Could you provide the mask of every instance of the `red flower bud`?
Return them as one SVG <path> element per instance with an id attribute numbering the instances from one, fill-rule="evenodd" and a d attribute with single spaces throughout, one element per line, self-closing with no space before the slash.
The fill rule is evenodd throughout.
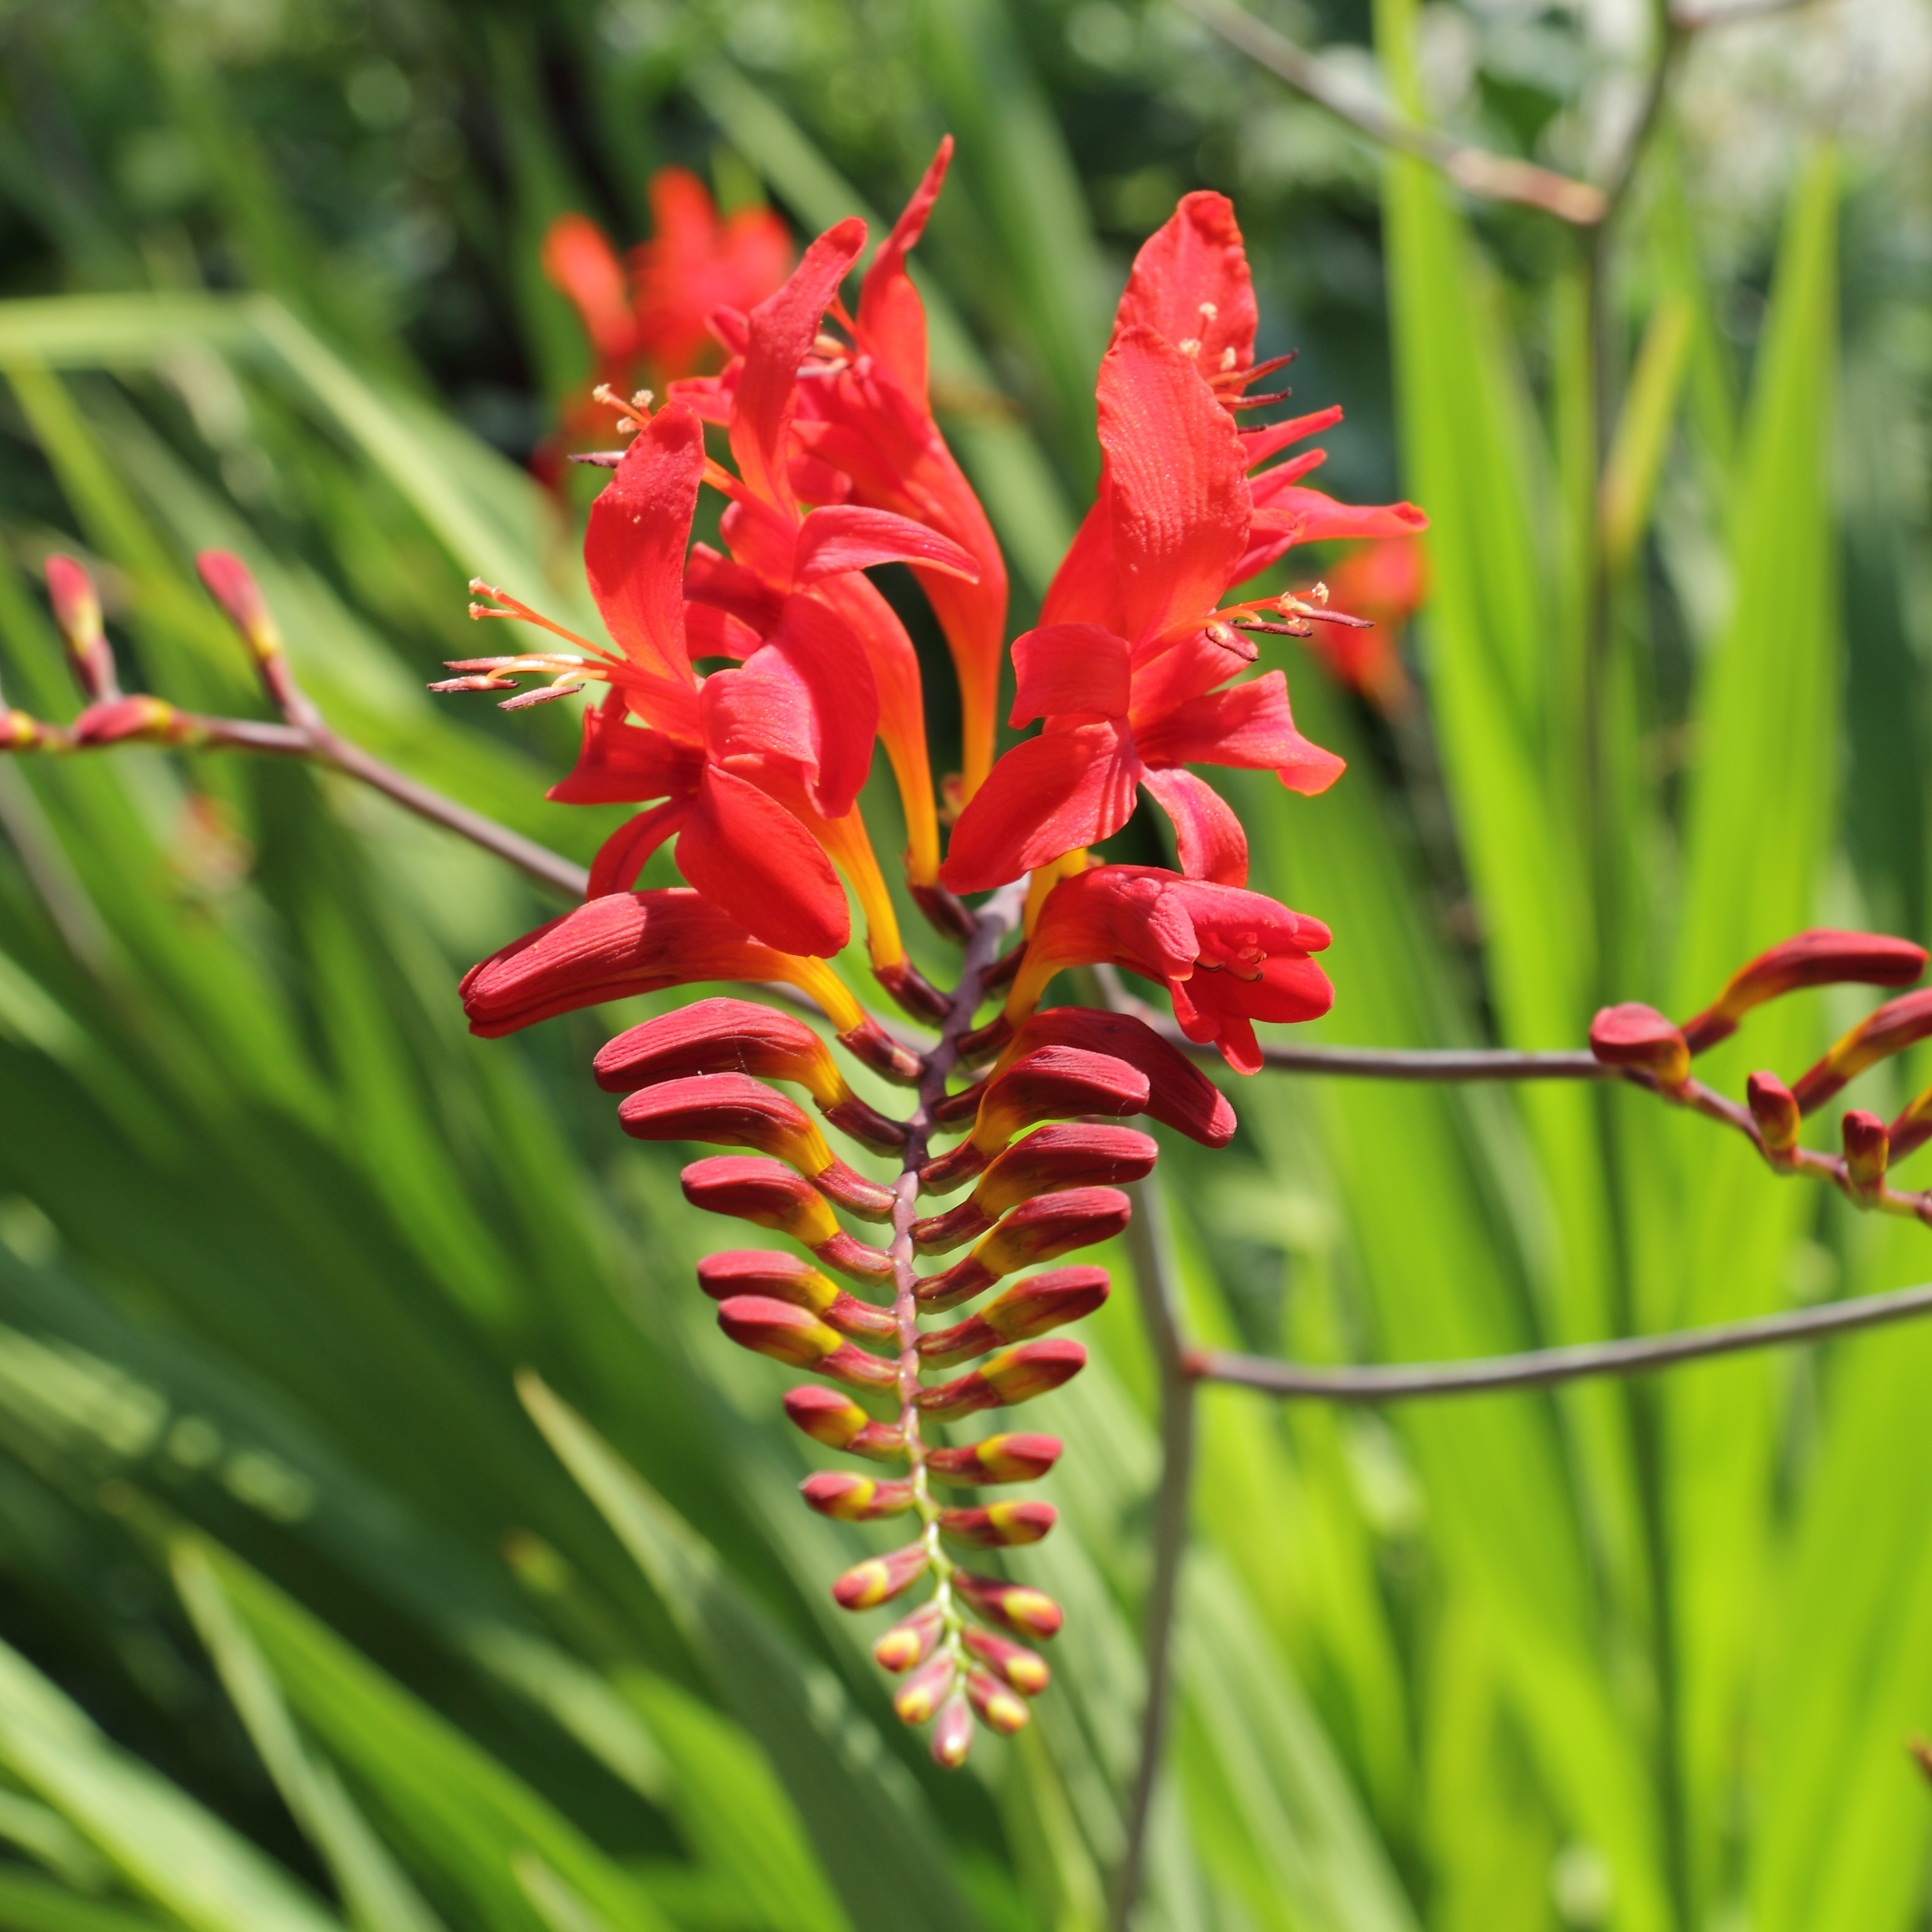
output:
<path id="1" fill-rule="evenodd" d="M 820 1271 L 795 1256 L 775 1250 L 734 1250 L 711 1256 L 700 1262 L 697 1272 L 700 1286 L 709 1297 L 720 1302 L 737 1295 L 762 1294 L 810 1310 L 843 1334 L 872 1336 L 896 1341 L 898 1324 L 890 1311 L 858 1300 L 841 1290 Z"/>
<path id="2" fill-rule="evenodd" d="M 471 1030 L 482 1037 L 498 1037 L 554 1015 L 628 996 L 705 980 L 779 981 L 797 986 L 814 999 L 844 1038 L 885 1037 L 824 960 L 765 947 L 692 889 L 605 894 L 538 928 L 470 969 L 460 987 Z M 914 1080 L 919 1064 L 907 1054 Z"/>
<path id="3" fill-rule="evenodd" d="M 172 746 L 193 745 L 202 736 L 198 725 L 166 701 L 148 694 L 116 698 L 89 705 L 75 720 L 70 730 L 76 745 L 98 746 L 133 742 Z"/>
<path id="4" fill-rule="evenodd" d="M 832 1585 L 832 1594 L 840 1606 L 854 1612 L 872 1608 L 902 1593 L 926 1569 L 929 1558 L 923 1543 L 914 1543 L 881 1556 L 866 1559 L 843 1574 Z"/>
<path id="5" fill-rule="evenodd" d="M 956 1692 L 941 1708 L 931 1740 L 931 1756 L 943 1768 L 956 1769 L 962 1766 L 969 1754 L 974 1734 L 974 1722 L 971 1711 L 966 1700 Z"/>
<path id="6" fill-rule="evenodd" d="M 718 1144 L 752 1147 L 776 1157 L 809 1178 L 823 1193 L 860 1217 L 880 1222 L 890 1220 L 895 1197 L 891 1190 L 867 1180 L 835 1157 L 816 1126 L 795 1103 L 762 1082 L 743 1074 L 723 1072 L 669 1080 L 628 1094 L 618 1111 L 621 1126 L 631 1137 L 648 1141 L 693 1140 Z"/>
<path id="7" fill-rule="evenodd" d="M 984 1671 L 969 1670 L 965 1677 L 965 1690 L 974 1708 L 991 1729 L 1002 1736 L 1010 1736 L 1023 1728 L 1030 1720 L 1030 1712 L 1024 1701 L 998 1679 Z"/>
<path id="8" fill-rule="evenodd" d="M 1022 1204 L 979 1242 L 970 1254 L 947 1269 L 924 1279 L 916 1290 L 921 1304 L 932 1311 L 946 1309 L 976 1295 L 994 1281 L 1023 1267 L 1113 1238 L 1126 1226 L 1132 1214 L 1127 1196 L 1112 1189 L 1086 1188 L 1049 1195 Z"/>
<path id="9" fill-rule="evenodd" d="M 825 1265 L 862 1281 L 886 1282 L 892 1276 L 892 1262 L 886 1252 L 858 1242 L 839 1226 L 826 1201 L 811 1184 L 776 1160 L 742 1156 L 718 1156 L 690 1164 L 680 1177 L 686 1199 L 705 1210 L 740 1217 L 788 1234 L 809 1248 Z"/>
<path id="10" fill-rule="evenodd" d="M 1098 1114 L 1118 1117 L 1141 1111 L 1150 1091 L 1147 1076 L 1126 1062 L 1076 1048 L 1048 1047 L 1020 1058 L 985 1083 L 974 1132 L 960 1147 L 927 1164 L 920 1177 L 925 1190 L 942 1193 L 984 1169 L 1018 1130 L 1040 1121 Z"/>
<path id="11" fill-rule="evenodd" d="M 1684 1024 L 1682 1031 L 1692 1054 L 1701 1053 L 1731 1034 L 1745 1012 L 1768 1000 L 1799 988 L 1852 982 L 1886 986 L 1908 986 L 1923 972 L 1928 957 L 1925 950 L 1905 940 L 1884 936 L 1826 929 L 1808 930 L 1759 956 L 1736 974 L 1712 1006 Z"/>
<path id="12" fill-rule="evenodd" d="M 1123 1184 L 1144 1178 L 1158 1159 L 1158 1144 L 1133 1129 L 1082 1124 L 1046 1126 L 1013 1143 L 988 1168 L 970 1198 L 948 1212 L 914 1224 L 914 1243 L 923 1252 L 942 1252 L 986 1232 L 1010 1208 L 1040 1195 L 1108 1183 Z"/>
<path id="13" fill-rule="evenodd" d="M 1058 1514 L 1054 1505 L 1042 1500 L 1005 1501 L 979 1508 L 945 1509 L 939 1518 L 942 1534 L 954 1542 L 977 1548 L 1023 1546 L 1040 1542 L 1054 1527 Z"/>
<path id="14" fill-rule="evenodd" d="M 1886 1003 L 1837 1041 L 1822 1058 L 1802 1076 L 1792 1090 L 1802 1112 L 1808 1115 L 1834 1096 L 1852 1078 L 1880 1060 L 1896 1054 L 1932 1033 L 1932 988 L 1927 988 Z"/>
<path id="15" fill-rule="evenodd" d="M 1636 1069 L 1652 1075 L 1664 1088 L 1673 1090 L 1681 1088 L 1689 1076 L 1690 1052 L 1682 1034 L 1666 1016 L 1650 1007 L 1636 1002 L 1601 1009 L 1594 1018 L 1588 1034 L 1594 1058 L 1604 1064 Z"/>
<path id="16" fill-rule="evenodd" d="M 873 1654 L 877 1662 L 886 1670 L 897 1675 L 921 1663 L 931 1654 L 944 1627 L 943 1612 L 937 1602 L 928 1602 L 890 1629 L 874 1645 Z"/>
<path id="17" fill-rule="evenodd" d="M 958 1666 L 950 1654 L 930 1657 L 908 1676 L 896 1694 L 893 1700 L 896 1712 L 905 1724 L 916 1726 L 932 1720 L 952 1687 Z"/>
<path id="18" fill-rule="evenodd" d="M 1894 1162 L 1901 1160 L 1932 1136 L 1932 1088 L 1928 1088 L 1910 1102 L 1891 1124 L 1888 1132 L 1891 1144 L 1891 1158 Z"/>
<path id="19" fill-rule="evenodd" d="M 806 1434 L 823 1444 L 879 1460 L 902 1460 L 905 1455 L 904 1438 L 898 1427 L 872 1420 L 857 1404 L 835 1390 L 816 1385 L 805 1385 L 788 1390 L 783 1400 L 788 1418 Z"/>
<path id="20" fill-rule="evenodd" d="M 1035 1013 L 1018 1028 L 992 1070 L 996 1076 L 1017 1058 L 1045 1046 L 1066 1046 L 1104 1054 L 1132 1065 L 1147 1076 L 1150 1095 L 1142 1110 L 1150 1117 L 1211 1148 L 1226 1145 L 1235 1132 L 1236 1118 L 1229 1102 L 1193 1064 L 1138 1017 L 1078 1006 L 1061 1006 Z"/>
<path id="21" fill-rule="evenodd" d="M 111 650 L 104 636 L 100 607 L 92 583 L 84 568 L 74 559 L 58 553 L 48 555 L 44 566 L 50 598 L 57 625 L 68 646 L 71 668 L 90 704 L 111 702 L 120 696 Z"/>
<path id="22" fill-rule="evenodd" d="M 916 1085 L 923 1072 L 922 1061 L 913 1051 L 893 1040 L 872 1016 L 863 1014 L 856 1023 L 841 1028 L 836 1037 L 860 1062 L 892 1082 L 909 1087 Z M 838 1016 L 820 999 L 820 1006 L 838 1025 Z"/>
<path id="23" fill-rule="evenodd" d="M 1840 1126 L 1847 1178 L 1856 1191 L 1864 1196 L 1875 1194 L 1884 1179 L 1890 1154 L 1889 1136 L 1885 1122 L 1864 1110 L 1851 1110 L 1844 1115 Z"/>
<path id="24" fill-rule="evenodd" d="M 901 1514 L 914 1507 L 914 1493 L 910 1481 L 880 1480 L 848 1472 L 821 1471 L 804 1480 L 800 1491 L 808 1507 L 820 1514 L 842 1521 L 869 1521 Z"/>
<path id="25" fill-rule="evenodd" d="M 965 1646 L 973 1654 L 1007 1683 L 1029 1696 L 1038 1696 L 1048 1687 L 1051 1676 L 1048 1665 L 1033 1652 L 994 1633 L 968 1625 L 962 1634 Z"/>
<path id="26" fill-rule="evenodd" d="M 944 1366 L 973 1358 L 1002 1343 L 1025 1340 L 1084 1318 L 1106 1301 L 1110 1284 L 1106 1270 L 1095 1266 L 1078 1266 L 1029 1277 L 1010 1287 L 972 1318 L 952 1328 L 921 1336 L 916 1346 L 922 1359 L 934 1366 Z"/>
<path id="27" fill-rule="evenodd" d="M 1080 1342 L 1066 1338 L 1048 1338 L 1021 1344 L 992 1358 L 983 1366 L 947 1383 L 921 1390 L 916 1399 L 920 1408 L 942 1420 L 983 1410 L 1022 1402 L 1061 1386 L 1084 1366 L 1087 1354 Z"/>
<path id="28" fill-rule="evenodd" d="M 718 1324 L 729 1338 L 746 1348 L 796 1366 L 808 1366 L 853 1386 L 886 1388 L 897 1385 L 897 1365 L 842 1341 L 836 1331 L 806 1310 L 765 1296 L 735 1296 L 718 1306 Z"/>
<path id="29" fill-rule="evenodd" d="M 1036 1589 L 958 1570 L 952 1578 L 955 1590 L 985 1617 L 1020 1636 L 1041 1640 L 1052 1638 L 1061 1628 L 1064 1615 L 1057 1602 Z"/>
<path id="30" fill-rule="evenodd" d="M 1766 1153 L 1772 1156 L 1786 1156 L 1797 1144 L 1802 1120 L 1798 1105 L 1788 1088 L 1774 1073 L 1757 1071 L 1749 1076 L 1747 1084 L 1747 1102 Z"/>
<path id="31" fill-rule="evenodd" d="M 199 553 L 195 562 L 204 585 L 260 661 L 278 655 L 283 647 L 280 634 L 260 590 L 245 565 L 230 552 L 212 550 Z"/>
<path id="32" fill-rule="evenodd" d="M 926 1458 L 928 1473 L 934 1480 L 949 1484 L 973 1486 L 1034 1480 L 1048 1473 L 1064 1448 L 1060 1439 L 1048 1435 L 1003 1432 L 990 1436 L 971 1445 L 931 1450 Z"/>

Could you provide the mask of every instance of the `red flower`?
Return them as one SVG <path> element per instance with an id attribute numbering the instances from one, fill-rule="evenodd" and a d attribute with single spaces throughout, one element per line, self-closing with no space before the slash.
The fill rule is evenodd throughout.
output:
<path id="1" fill-rule="evenodd" d="M 1030 1013 L 1052 976 L 1067 966 L 1107 962 L 1166 985 L 1181 1029 L 1193 1041 L 1214 1043 L 1235 1071 L 1251 1073 L 1262 1067 L 1252 1022 L 1294 1022 L 1319 1017 L 1333 1003 L 1333 987 L 1310 954 L 1326 949 L 1332 937 L 1327 926 L 1256 892 L 1188 879 L 1154 868 L 1106 865 L 1061 880 L 1047 898 L 1004 1011 L 1006 1021 L 1016 1026 Z"/>
<path id="2" fill-rule="evenodd" d="M 1145 785 L 1173 819 L 1185 872 L 1237 886 L 1246 879 L 1246 840 L 1231 809 L 1184 765 L 1202 762 L 1274 770 L 1291 789 L 1318 794 L 1340 776 L 1343 764 L 1294 730 L 1283 673 L 1217 692 L 1255 653 L 1216 605 L 1250 545 L 1252 517 L 1244 452 L 1230 418 L 1189 353 L 1137 323 L 1124 329 L 1102 362 L 1098 386 L 1100 438 L 1106 455 L 1106 522 L 1113 623 L 1050 622 L 1015 642 L 1018 689 L 1011 724 L 1046 717 L 1047 731 L 1007 753 L 956 826 L 943 878 L 955 892 L 985 889 L 1112 835 L 1133 812 L 1137 786 Z"/>

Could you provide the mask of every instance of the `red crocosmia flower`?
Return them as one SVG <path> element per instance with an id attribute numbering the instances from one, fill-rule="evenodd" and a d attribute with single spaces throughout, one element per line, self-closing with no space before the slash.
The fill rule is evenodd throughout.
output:
<path id="1" fill-rule="evenodd" d="M 714 470 L 710 478 L 732 498 L 720 524 L 730 558 L 697 548 L 687 584 L 693 602 L 709 605 L 767 643 L 752 664 L 776 646 L 809 698 L 828 764 L 848 778 L 850 790 L 819 805 L 829 818 L 842 817 L 863 780 L 874 734 L 884 740 L 910 829 L 909 872 L 914 885 L 931 884 L 938 870 L 938 830 L 916 651 L 895 614 L 862 570 L 892 560 L 970 582 L 979 573 L 974 556 L 946 536 L 898 513 L 875 506 L 836 502 L 805 511 L 800 497 L 844 486 L 835 472 L 793 454 L 791 430 L 800 404 L 799 369 L 814 347 L 824 316 L 864 243 L 865 224 L 853 218 L 814 240 L 793 278 L 746 320 L 742 352 L 718 386 L 680 386 L 677 394 L 729 398 L 727 419 L 737 477 Z M 902 955 L 884 891 L 867 909 L 875 964 L 893 964 Z M 731 649 L 732 639 L 708 629 L 720 649 Z"/>
<path id="2" fill-rule="evenodd" d="M 1274 770 L 1291 789 L 1318 794 L 1340 776 L 1344 763 L 1295 730 L 1281 671 L 1227 691 L 1216 689 L 1253 658 L 1254 651 L 1216 605 L 1249 542 L 1251 518 L 1244 452 L 1230 419 L 1188 353 L 1138 323 L 1124 330 L 1103 360 L 1098 386 L 1100 438 L 1106 455 L 1107 547 L 1120 628 L 1066 620 L 1045 625 L 1017 640 L 1012 650 L 1019 682 L 1012 724 L 1046 718 L 1046 733 L 1009 751 L 957 824 L 943 878 L 955 892 L 985 889 L 1111 836 L 1127 821 L 1143 784 L 1173 819 L 1184 871 L 1227 886 L 1245 884 L 1248 851 L 1239 821 L 1216 794 L 1184 767 L 1199 762 Z"/>
<path id="3" fill-rule="evenodd" d="M 1327 601 L 1336 608 L 1368 620 L 1372 628 L 1361 630 L 1326 626 L 1314 626 L 1309 646 L 1338 681 L 1358 692 L 1385 713 L 1400 710 L 1410 697 L 1410 686 L 1398 652 L 1402 632 L 1428 595 L 1429 575 L 1426 550 L 1418 537 L 1399 536 L 1364 544 L 1352 551 L 1324 574 Z M 1297 595 L 1306 604 L 1315 587 L 1303 586 Z"/>
<path id="4" fill-rule="evenodd" d="M 544 276 L 574 307 L 592 348 L 602 377 L 620 380 L 627 376 L 638 350 L 638 327 L 623 266 L 606 236 L 596 224 L 579 213 L 558 216 L 545 234 L 540 256 Z"/>
<path id="5" fill-rule="evenodd" d="M 1134 327 L 1150 328 L 1191 358 L 1222 404 L 1232 412 L 1278 398 L 1245 395 L 1248 384 L 1282 366 L 1288 357 L 1256 365 L 1252 360 L 1257 312 L 1242 236 L 1231 202 L 1223 196 L 1203 190 L 1183 197 L 1173 216 L 1142 247 L 1116 314 L 1114 341 Z M 1216 594 L 1260 574 L 1298 542 L 1392 536 L 1424 529 L 1427 518 L 1412 505 L 1352 507 L 1300 484 L 1300 479 L 1325 459 L 1324 452 L 1312 450 L 1252 478 L 1249 539 Z M 1100 489 L 1048 590 L 1042 609 L 1042 622 L 1087 622 L 1124 630 L 1112 541 L 1109 475 L 1104 466 Z M 1247 470 L 1341 420 L 1341 409 L 1334 406 L 1240 434 Z M 1319 612 L 1286 610 L 1298 631 Z"/>
<path id="6" fill-rule="evenodd" d="M 1158 868 L 1106 865 L 1061 880 L 1047 899 L 1003 1012 L 1006 1022 L 1016 1026 L 1031 1012 L 1053 974 L 1069 966 L 1106 962 L 1166 985 L 1182 1031 L 1196 1042 L 1213 1042 L 1235 1071 L 1251 1074 L 1262 1066 L 1252 1022 L 1294 1022 L 1317 1018 L 1332 1005 L 1333 986 L 1310 954 L 1326 949 L 1331 940 L 1328 926 L 1258 893 L 1184 878 Z"/>

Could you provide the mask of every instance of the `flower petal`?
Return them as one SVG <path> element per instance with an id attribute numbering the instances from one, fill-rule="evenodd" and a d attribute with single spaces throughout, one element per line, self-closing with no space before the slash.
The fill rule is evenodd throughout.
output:
<path id="1" fill-rule="evenodd" d="M 1124 634 L 1127 626 L 1113 553 L 1110 481 L 1104 466 L 1096 500 L 1087 512 L 1046 592 L 1040 613 L 1042 625 L 1085 622 Z"/>
<path id="2" fill-rule="evenodd" d="M 1267 472 L 1252 481 L 1256 513 L 1248 548 L 1231 582 L 1246 582 L 1274 564 L 1295 544 L 1346 538 L 1376 538 L 1412 535 L 1429 526 L 1426 514 L 1406 502 L 1386 506 L 1355 506 L 1342 504 L 1322 492 L 1287 482 L 1270 488 Z"/>
<path id="3" fill-rule="evenodd" d="M 1016 728 L 1040 718 L 1067 716 L 1122 717 L 1127 713 L 1130 696 L 1129 646 L 1124 639 L 1099 626 L 1082 622 L 1044 625 L 1016 638 L 1011 649 L 1018 685 L 1009 724 Z"/>
<path id="4" fill-rule="evenodd" d="M 841 950 L 850 938 L 849 910 L 831 863 L 806 827 L 745 778 L 715 766 L 706 769 L 679 838 L 676 860 L 686 880 L 755 938 L 780 951 L 826 958 Z"/>
<path id="5" fill-rule="evenodd" d="M 1158 716 L 1136 718 L 1136 742 L 1150 764 L 1210 764 L 1275 772 L 1287 788 L 1312 796 L 1328 788 L 1346 768 L 1344 760 L 1304 737 L 1293 725 L 1285 674 L 1278 670 L 1227 690 L 1192 699 Z"/>
<path id="6" fill-rule="evenodd" d="M 1143 325 L 1175 345 L 1191 339 L 1198 345 L 1196 361 L 1203 374 L 1246 368 L 1252 362 L 1258 311 L 1241 236 L 1232 203 L 1225 196 L 1204 190 L 1184 196 L 1169 220 L 1142 244 L 1115 314 L 1115 333 Z"/>
<path id="7" fill-rule="evenodd" d="M 928 358 L 926 321 L 922 299 L 906 271 L 906 256 L 920 238 L 944 182 L 953 151 L 953 137 L 949 134 L 943 137 L 931 164 L 889 235 L 881 243 L 862 280 L 857 317 L 859 345 L 887 371 L 923 410 L 928 406 Z"/>
<path id="8" fill-rule="evenodd" d="M 1181 871 L 1186 877 L 1238 887 L 1246 886 L 1250 857 L 1244 832 L 1234 811 L 1205 782 L 1184 768 L 1144 770 L 1141 783 L 1162 806 L 1174 826 Z"/>
<path id="9" fill-rule="evenodd" d="M 1050 733 L 1016 746 L 1002 758 L 956 825 L 942 879 L 956 892 L 994 887 L 1065 853 L 1111 836 L 1132 816 L 1142 766 L 1125 724 L 1109 722 Z"/>
<path id="10" fill-rule="evenodd" d="M 637 332 L 623 266 L 601 228 L 580 213 L 558 216 L 544 234 L 540 260 L 545 278 L 571 302 L 599 359 L 605 364 L 622 363 L 635 352 Z"/>
<path id="11" fill-rule="evenodd" d="M 583 740 L 577 764 L 568 776 L 544 794 L 552 802 L 580 805 L 640 801 L 687 791 L 694 784 L 704 758 L 697 746 L 682 744 L 661 731 L 628 722 L 623 694 L 614 689 L 602 704 L 584 712 Z"/>
<path id="12" fill-rule="evenodd" d="M 673 799 L 628 820 L 603 842 L 591 868 L 586 896 L 587 900 L 629 890 L 652 853 L 680 829 L 690 807 L 688 795 Z"/>
<path id="13" fill-rule="evenodd" d="M 1097 388 L 1100 436 L 1108 458 L 1112 544 L 1126 622 L 1124 633 L 1137 644 L 1164 633 L 1183 620 L 1202 619 L 1214 608 L 1246 549 L 1251 508 L 1245 456 L 1232 423 L 1191 360 L 1148 328 L 1126 330 L 1102 360 Z"/>
<path id="14" fill-rule="evenodd" d="M 794 580 L 802 585 L 830 575 L 894 561 L 916 564 L 974 581 L 979 577 L 979 566 L 970 554 L 942 534 L 910 518 L 884 509 L 836 504 L 814 510 L 803 520 L 797 536 L 793 566 Z"/>

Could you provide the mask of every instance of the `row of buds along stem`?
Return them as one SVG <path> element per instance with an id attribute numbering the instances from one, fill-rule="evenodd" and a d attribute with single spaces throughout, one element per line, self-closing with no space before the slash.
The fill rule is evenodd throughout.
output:
<path id="1" fill-rule="evenodd" d="M 1919 978 L 1928 962 L 1925 948 L 1893 937 L 1821 928 L 1807 931 L 1757 956 L 1734 974 L 1712 1004 L 1680 1026 L 1648 1006 L 1631 1003 L 1604 1009 L 1596 1016 L 1590 1032 L 1591 1049 L 1600 1063 L 1633 1072 L 1669 1096 L 1683 1099 L 1692 1094 L 1691 1060 L 1734 1034 L 1747 1013 L 1767 1002 L 1801 988 L 1841 984 L 1902 987 Z M 1932 1035 L 1932 988 L 1924 988 L 1887 1001 L 1844 1034 L 1816 1063 L 1789 1084 L 1776 1073 L 1761 1069 L 1748 1077 L 1745 1102 L 1760 1150 L 1773 1167 L 1789 1170 L 1810 1160 L 1799 1145 L 1802 1123 L 1863 1072 Z M 1834 1172 L 1852 1199 L 1867 1206 L 1880 1200 L 1888 1166 L 1932 1137 L 1932 1087 L 1916 1096 L 1889 1124 L 1862 1108 L 1847 1111 L 1840 1124 L 1841 1153 Z"/>

